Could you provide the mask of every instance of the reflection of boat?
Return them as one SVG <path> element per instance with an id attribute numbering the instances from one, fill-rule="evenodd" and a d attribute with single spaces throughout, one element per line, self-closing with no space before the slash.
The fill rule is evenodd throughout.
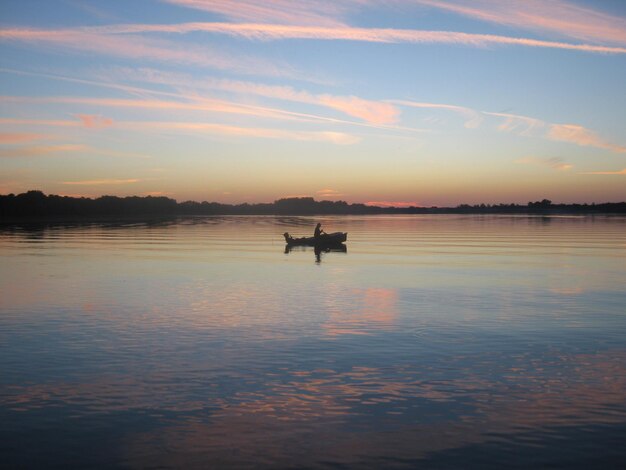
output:
<path id="1" fill-rule="evenodd" d="M 284 233 L 285 240 L 288 246 L 304 246 L 327 247 L 333 247 L 341 244 L 347 240 L 347 233 L 339 232 L 321 235 L 317 238 L 313 237 L 308 237 L 294 238 L 290 236 L 288 232 Z"/>
<path id="2" fill-rule="evenodd" d="M 347 246 L 341 242 L 336 244 L 323 246 L 314 246 L 314 252 L 317 256 L 321 253 L 327 253 L 331 252 L 342 253 L 347 253 Z M 285 245 L 285 253 L 289 253 L 293 251 L 300 251 L 304 252 L 309 250 L 306 245 L 291 245 L 287 244 L 289 245 Z"/>

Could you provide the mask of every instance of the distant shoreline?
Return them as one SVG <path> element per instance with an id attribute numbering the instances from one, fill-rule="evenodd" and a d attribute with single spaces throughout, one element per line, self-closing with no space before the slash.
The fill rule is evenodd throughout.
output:
<path id="1" fill-rule="evenodd" d="M 92 221 L 96 222 L 146 219 L 151 220 L 195 216 L 237 215 L 313 216 L 336 215 L 367 215 L 454 214 L 533 215 L 626 215 L 626 202 L 592 204 L 554 204 L 546 199 L 522 205 L 516 204 L 486 204 L 474 205 L 462 204 L 455 207 L 379 207 L 356 203 L 352 204 L 342 201 L 317 201 L 310 197 L 278 199 L 272 203 L 244 204 L 231 205 L 213 202 L 177 201 L 171 198 L 148 196 L 144 197 L 132 196 L 127 197 L 103 196 L 95 199 L 48 195 L 40 191 L 29 191 L 18 195 L 0 195 L 0 219 L 1 223 L 24 222 L 59 222 Z"/>

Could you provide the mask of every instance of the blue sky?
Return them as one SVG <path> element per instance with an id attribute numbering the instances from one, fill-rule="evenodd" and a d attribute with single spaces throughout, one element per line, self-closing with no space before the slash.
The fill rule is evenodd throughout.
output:
<path id="1" fill-rule="evenodd" d="M 28 1 L 4 1 L 0 6 L 0 124 L 0 194 L 38 188 L 49 193 L 92 196 L 107 194 L 165 195 L 176 198 L 230 202 L 261 202 L 287 196 L 392 204 L 451 205 L 462 203 L 526 202 L 546 197 L 558 202 L 626 201 L 626 3 L 620 1 L 398 0 L 385 3 L 361 0 L 339 2 L 276 0 L 262 2 L 221 0 L 106 1 Z"/>

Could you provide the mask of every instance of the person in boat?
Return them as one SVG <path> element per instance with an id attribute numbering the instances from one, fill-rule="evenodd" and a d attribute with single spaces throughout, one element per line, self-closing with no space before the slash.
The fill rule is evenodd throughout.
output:
<path id="1" fill-rule="evenodd" d="M 321 228 L 321 223 L 318 223 L 316 226 L 314 233 L 314 238 L 317 240 L 319 240 L 322 234 L 326 234 L 325 233 Z"/>

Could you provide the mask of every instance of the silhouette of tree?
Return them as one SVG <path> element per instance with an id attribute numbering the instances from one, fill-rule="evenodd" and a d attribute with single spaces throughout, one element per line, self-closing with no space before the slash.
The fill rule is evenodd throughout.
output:
<path id="1" fill-rule="evenodd" d="M 0 195 L 0 218 L 4 220 L 16 218 L 43 218 L 47 217 L 62 218 L 119 217 L 162 217 L 196 215 L 286 215 L 351 214 L 508 214 L 615 213 L 626 214 L 626 202 L 594 204 L 553 204 L 548 198 L 525 205 L 509 204 L 462 204 L 455 207 L 410 207 L 406 208 L 380 207 L 358 204 L 350 204 L 344 201 L 316 201 L 311 197 L 283 198 L 270 203 L 229 205 L 213 202 L 178 201 L 165 197 L 129 197 L 103 196 L 95 199 L 50 195 L 45 195 L 42 191 L 33 190 L 20 194 Z"/>

